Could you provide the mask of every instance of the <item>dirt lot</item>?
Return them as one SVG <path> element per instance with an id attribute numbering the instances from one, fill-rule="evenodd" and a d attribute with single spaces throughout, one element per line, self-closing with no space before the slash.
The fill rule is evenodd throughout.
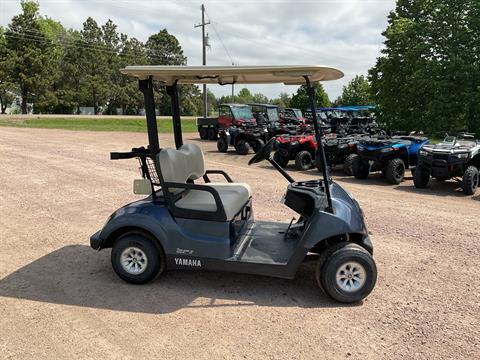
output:
<path id="1" fill-rule="evenodd" d="M 132 181 L 137 176 L 135 160 L 113 162 L 108 160 L 109 151 L 124 151 L 146 142 L 146 135 L 139 133 L 102 133 L 53 130 L 0 128 L 0 358 L 69 359 L 73 358 L 240 359 L 280 358 L 293 359 L 325 358 L 380 359 L 456 359 L 477 358 L 480 350 L 480 196 L 464 197 L 453 182 L 437 183 L 423 191 L 415 191 L 410 178 L 399 186 L 391 186 L 376 178 L 361 182 L 337 174 L 336 179 L 358 199 L 364 210 L 374 243 L 379 276 L 375 290 L 363 303 L 355 306 L 343 306 L 329 300 L 316 287 L 311 268 L 303 267 L 293 281 L 224 273 L 171 272 L 147 286 L 131 286 L 120 281 L 111 269 L 108 250 L 97 253 L 89 248 L 89 236 L 100 228 L 112 210 L 137 197 L 131 193 Z M 247 168 L 247 157 L 217 153 L 213 142 L 199 142 L 205 151 L 209 168 L 225 168 L 235 180 L 250 183 L 254 189 L 256 218 L 288 220 L 292 214 L 278 203 L 286 185 L 284 179 L 266 164 Z M 316 171 L 305 173 L 291 172 L 295 178 L 314 178 Z M 161 142 L 171 144 L 171 136 L 161 136 Z"/>

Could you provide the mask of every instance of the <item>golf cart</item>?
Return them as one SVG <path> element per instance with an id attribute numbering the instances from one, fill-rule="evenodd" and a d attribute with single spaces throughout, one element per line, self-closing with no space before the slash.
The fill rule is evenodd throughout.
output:
<path id="1" fill-rule="evenodd" d="M 199 117 L 196 122 L 199 133 L 200 139 L 217 140 L 219 129 L 225 129 L 231 126 L 237 126 L 246 123 L 254 124 L 255 120 L 249 106 L 242 104 L 222 104 L 218 106 L 219 117 Z"/>
<path id="2" fill-rule="evenodd" d="M 443 142 L 435 145 L 425 145 L 419 151 L 419 161 L 414 176 L 414 185 L 418 188 L 425 188 L 428 184 L 431 175 L 438 181 L 444 181 L 448 179 L 456 177 L 461 178 L 460 183 L 465 195 L 473 195 L 476 191 L 479 184 L 480 156 L 480 140 L 475 139 L 473 134 L 462 134 L 457 137 L 447 136 Z"/>
<path id="3" fill-rule="evenodd" d="M 143 178 L 134 181 L 134 192 L 148 196 L 124 206 L 113 213 L 100 231 L 91 236 L 90 243 L 94 250 L 112 248 L 111 261 L 114 270 L 121 279 L 134 284 L 142 284 L 153 280 L 167 270 L 211 270 L 244 273 L 292 279 L 300 265 L 307 260 L 316 260 L 315 276 L 319 286 L 336 301 L 348 303 L 360 301 L 372 291 L 376 281 L 376 266 L 372 256 L 373 249 L 359 204 L 347 191 L 331 180 L 325 167 L 322 180 L 296 181 L 271 158 L 272 138 L 248 161 L 250 165 L 266 160 L 289 182 L 282 203 L 299 214 L 299 219 L 288 222 L 254 221 L 252 193 L 248 184 L 234 182 L 224 170 L 206 170 L 202 151 L 197 144 L 183 142 L 177 85 L 198 83 L 233 84 L 265 84 L 282 82 L 290 85 L 306 84 L 312 109 L 315 115 L 315 97 L 314 82 L 340 79 L 343 73 L 333 68 L 321 66 L 237 66 L 229 67 L 207 66 L 128 66 L 120 72 L 137 78 L 144 96 L 149 145 L 123 153 L 111 153 L 111 159 L 139 158 Z M 159 144 L 153 90 L 153 80 L 164 84 L 171 99 L 175 148 L 161 148 Z M 212 175 L 222 175 L 226 182 L 211 182 Z M 320 141 L 321 129 L 315 125 L 315 134 Z"/>

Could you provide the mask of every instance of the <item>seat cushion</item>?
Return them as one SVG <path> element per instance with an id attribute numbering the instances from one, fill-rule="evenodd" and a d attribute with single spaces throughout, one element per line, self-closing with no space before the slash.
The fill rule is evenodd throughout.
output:
<path id="1" fill-rule="evenodd" d="M 232 220 L 236 214 L 238 214 L 248 201 L 251 195 L 250 187 L 246 184 L 236 183 L 208 183 L 207 185 L 215 188 L 218 192 L 226 213 L 227 220 Z M 212 212 L 217 211 L 216 203 L 212 194 L 206 191 L 196 190 L 189 190 L 174 204 L 179 208 Z"/>

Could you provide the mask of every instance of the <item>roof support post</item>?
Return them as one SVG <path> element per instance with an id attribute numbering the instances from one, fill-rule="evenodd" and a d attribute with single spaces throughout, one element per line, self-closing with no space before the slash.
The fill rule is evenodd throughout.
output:
<path id="1" fill-rule="evenodd" d="M 167 93 L 171 98 L 172 114 L 173 129 L 174 133 L 175 145 L 177 149 L 183 145 L 182 130 L 181 125 L 180 110 L 179 99 L 178 88 L 176 82 L 174 84 L 166 87 Z"/>
<path id="2" fill-rule="evenodd" d="M 149 145 L 150 151 L 153 159 L 157 158 L 155 156 L 159 151 L 159 145 L 157 123 L 156 118 L 154 98 L 153 91 L 153 87 L 152 76 L 147 79 L 139 79 L 139 90 L 143 93 L 144 97 L 144 103 L 146 116 Z"/>
<path id="3" fill-rule="evenodd" d="M 321 166 L 323 175 L 323 179 L 325 187 L 325 191 L 327 198 L 328 207 L 326 210 L 332 213 L 334 212 L 331 196 L 330 189 L 330 178 L 323 144 L 322 139 L 323 132 L 317 121 L 316 107 L 315 96 L 315 89 L 311 83 L 308 76 L 303 76 L 306 82 L 307 90 L 309 98 L 309 103 L 311 110 L 315 133 L 316 140 L 318 148 L 318 153 L 315 155 L 321 157 Z"/>

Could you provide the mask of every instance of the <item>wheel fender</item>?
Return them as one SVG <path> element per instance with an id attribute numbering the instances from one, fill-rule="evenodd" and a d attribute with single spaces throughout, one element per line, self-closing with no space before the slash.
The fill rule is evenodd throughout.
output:
<path id="1" fill-rule="evenodd" d="M 311 220 L 309 225 L 304 235 L 306 240 L 304 247 L 309 250 L 319 243 L 327 239 L 347 234 L 356 234 L 361 238 L 361 242 L 366 239 L 369 244 L 368 233 L 364 220 L 362 211 L 356 201 L 350 198 L 346 194 L 343 200 L 337 197 L 334 199 L 333 204 L 335 210 L 335 214 L 321 211 L 316 212 Z M 372 249 L 366 249 L 370 251 Z"/>
<path id="2" fill-rule="evenodd" d="M 142 212 L 142 211 L 134 212 L 138 209 L 133 208 L 128 211 L 122 211 L 124 209 L 122 208 L 113 213 L 100 232 L 99 236 L 102 241 L 101 248 L 107 248 L 112 246 L 115 239 L 111 237 L 123 229 L 126 231 L 131 230 L 142 230 L 151 234 L 156 238 L 166 252 L 170 245 L 165 241 L 167 239 L 165 226 L 171 221 L 173 222 L 170 214 L 165 208 L 155 209 L 155 213 L 151 214 Z"/>

